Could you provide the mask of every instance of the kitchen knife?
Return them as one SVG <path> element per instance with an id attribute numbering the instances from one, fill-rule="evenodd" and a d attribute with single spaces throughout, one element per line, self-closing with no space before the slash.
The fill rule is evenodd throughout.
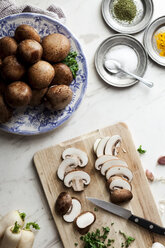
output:
<path id="1" fill-rule="evenodd" d="M 161 227 L 156 224 L 152 222 L 137 216 L 133 215 L 130 210 L 128 210 L 118 205 L 108 202 L 94 198 L 87 197 L 88 200 L 99 207 L 107 211 L 123 218 L 129 220 L 138 225 L 154 233 L 160 234 L 165 236 L 165 228 Z"/>

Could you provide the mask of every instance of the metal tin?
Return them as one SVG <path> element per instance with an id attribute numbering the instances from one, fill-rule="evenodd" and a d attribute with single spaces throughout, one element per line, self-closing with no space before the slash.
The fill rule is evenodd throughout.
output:
<path id="1" fill-rule="evenodd" d="M 153 15 L 153 4 L 152 0 L 136 0 L 137 14 L 133 21 L 130 23 L 121 21 L 116 18 L 113 10 L 113 6 L 116 1 L 117 0 L 103 0 L 102 3 L 102 15 L 104 19 L 108 26 L 115 30 L 115 31 L 126 34 L 132 34 L 137 33 L 143 30 L 149 23 Z"/>
<path id="2" fill-rule="evenodd" d="M 98 73 L 103 80 L 110 85 L 117 87 L 127 87 L 133 85 L 139 81 L 137 80 L 129 77 L 125 75 L 122 76 L 124 77 L 119 77 L 118 75 L 109 73 L 104 66 L 104 63 L 105 57 L 109 50 L 115 46 L 121 45 L 125 45 L 128 46 L 133 49 L 137 57 L 137 67 L 134 73 L 137 75 L 142 77 L 146 71 L 148 59 L 147 54 L 143 46 L 138 40 L 133 37 L 129 35 L 126 35 L 118 34 L 113 36 L 112 36 L 103 41 L 98 48 L 95 54 L 95 66 Z"/>
<path id="3" fill-rule="evenodd" d="M 144 34 L 144 45 L 147 52 L 151 59 L 155 61 L 157 63 L 163 66 L 165 66 L 165 57 L 160 56 L 159 54 L 159 50 L 157 48 L 156 42 L 155 35 L 161 32 L 165 32 L 165 16 L 163 16 L 155 20 L 149 25 Z"/>

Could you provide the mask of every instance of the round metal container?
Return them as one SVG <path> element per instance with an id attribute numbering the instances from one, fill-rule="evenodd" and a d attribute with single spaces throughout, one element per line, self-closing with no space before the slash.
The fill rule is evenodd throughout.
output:
<path id="1" fill-rule="evenodd" d="M 112 36 L 103 41 L 98 48 L 95 54 L 95 66 L 98 73 L 103 80 L 110 85 L 117 87 L 127 87 L 133 85 L 139 81 L 137 80 L 129 77 L 125 74 L 121 77 L 120 78 L 118 74 L 112 74 L 105 68 L 104 63 L 106 54 L 110 51 L 110 49 L 114 48 L 115 46 L 122 45 L 128 46 L 133 49 L 137 57 L 137 66 L 135 71 L 133 72 L 137 75 L 143 77 L 147 67 L 147 60 L 148 62 L 147 54 L 143 46 L 138 40 L 133 37 L 129 35 L 126 35 L 118 34 L 113 36 Z"/>
<path id="2" fill-rule="evenodd" d="M 102 15 L 105 21 L 108 25 L 110 27 L 116 31 L 121 33 L 132 34 L 137 33 L 144 29 L 149 23 L 152 17 L 153 13 L 153 4 L 152 0 L 136 0 L 137 15 L 136 16 L 132 22 L 130 23 L 118 20 L 115 16 L 113 8 L 114 5 L 117 0 L 103 0 L 102 3 Z"/>
<path id="3" fill-rule="evenodd" d="M 165 16 L 163 16 L 155 20 L 149 25 L 144 34 L 144 45 L 147 52 L 151 59 L 152 59 L 157 63 L 163 66 L 165 66 L 165 57 L 159 55 L 159 51 L 160 52 L 157 48 L 156 42 L 155 35 L 162 32 L 165 33 Z"/>

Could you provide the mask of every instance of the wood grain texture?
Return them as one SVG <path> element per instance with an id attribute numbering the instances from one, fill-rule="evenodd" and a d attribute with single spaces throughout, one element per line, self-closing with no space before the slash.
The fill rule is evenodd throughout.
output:
<path id="1" fill-rule="evenodd" d="M 134 176 L 132 181 L 133 193 L 133 199 L 128 203 L 122 204 L 122 206 L 131 210 L 133 214 L 140 216 L 156 223 L 162 225 L 161 220 L 148 184 L 139 156 L 133 143 L 131 135 L 125 123 L 119 123 L 118 124 L 98 130 L 62 143 L 53 147 L 37 152 L 34 157 L 34 163 L 36 168 L 53 216 L 63 244 L 65 248 L 69 248 L 74 247 L 75 242 L 79 243 L 79 247 L 83 247 L 80 241 L 80 236 L 72 224 L 66 223 L 61 217 L 57 215 L 54 209 L 55 202 L 61 191 L 68 191 L 73 196 L 77 197 L 82 202 L 82 211 L 88 210 L 93 211 L 95 206 L 86 200 L 86 196 L 91 197 L 95 197 L 106 201 L 110 201 L 110 195 L 106 187 L 105 179 L 99 172 L 95 170 L 94 165 L 96 157 L 93 151 L 93 145 L 96 139 L 96 138 L 118 134 L 122 137 L 122 147 L 126 150 L 126 154 L 121 149 L 118 156 L 126 161 Z M 56 175 L 57 169 L 62 160 L 61 155 L 63 150 L 68 147 L 75 147 L 81 149 L 87 153 L 89 160 L 88 165 L 83 169 L 91 175 L 91 183 L 86 187 L 84 192 L 76 193 L 71 189 L 65 188 L 62 181 L 59 180 Z M 103 226 L 108 226 L 111 228 L 110 237 L 115 239 L 114 247 L 116 248 L 121 247 L 121 243 L 123 240 L 122 236 L 118 234 L 119 230 L 123 231 L 136 239 L 132 245 L 135 248 L 150 248 L 153 242 L 157 241 L 163 243 L 165 246 L 165 237 L 149 233 L 148 231 L 121 218 L 107 212 L 99 208 L 98 212 L 95 212 L 97 219 L 91 230 L 94 230 Z M 111 227 L 112 221 L 115 224 Z"/>

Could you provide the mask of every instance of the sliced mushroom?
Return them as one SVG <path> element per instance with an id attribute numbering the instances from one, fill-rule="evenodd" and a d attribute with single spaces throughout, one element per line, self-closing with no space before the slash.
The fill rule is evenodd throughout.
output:
<path id="1" fill-rule="evenodd" d="M 110 137 L 109 136 L 105 136 L 107 137 L 102 138 L 98 145 L 96 152 L 97 157 L 99 157 L 103 155 L 104 155 L 105 148 L 106 144 L 108 141 Z"/>
<path id="2" fill-rule="evenodd" d="M 105 155 L 112 155 L 116 156 L 117 154 L 117 147 L 119 147 L 121 142 L 121 137 L 119 135 L 115 135 L 111 137 L 108 141 L 105 148 Z"/>
<path id="3" fill-rule="evenodd" d="M 114 176 L 119 175 L 125 178 L 130 182 L 132 181 L 133 175 L 131 171 L 128 167 L 124 166 L 120 165 L 122 166 L 112 166 L 106 173 L 106 177 L 107 181 L 110 177 Z"/>
<path id="4" fill-rule="evenodd" d="M 125 189 L 131 191 L 132 189 L 131 185 L 127 180 L 123 178 L 118 176 L 113 176 L 115 177 L 111 177 L 107 182 L 107 185 L 110 190 L 121 189 Z"/>
<path id="5" fill-rule="evenodd" d="M 79 161 L 76 157 L 74 158 L 68 158 L 64 159 L 58 168 L 57 173 L 58 176 L 60 180 L 63 180 L 66 173 L 68 173 L 68 172 L 73 170 L 73 168 L 75 168 L 79 165 Z"/>
<path id="6" fill-rule="evenodd" d="M 101 138 L 100 138 L 96 139 L 96 140 L 94 144 L 94 147 L 93 147 L 95 154 L 96 152 L 96 151 L 100 141 L 101 141 Z"/>
<path id="7" fill-rule="evenodd" d="M 113 166 L 117 165 L 118 166 L 122 165 L 128 167 L 127 163 L 125 161 L 118 159 L 113 160 L 115 159 L 111 160 L 110 160 L 104 163 L 101 168 L 101 174 L 104 175 L 105 175 L 107 170 Z"/>
<path id="8" fill-rule="evenodd" d="M 56 201 L 55 205 L 55 209 L 59 215 L 63 215 L 66 214 L 72 205 L 72 199 L 69 193 L 67 192 L 61 192 Z"/>
<path id="9" fill-rule="evenodd" d="M 80 162 L 79 165 L 80 167 L 84 167 L 86 166 L 88 162 L 88 158 L 86 153 L 79 149 L 71 147 L 72 148 L 68 148 L 63 151 L 62 156 L 63 159 L 70 157 L 76 157 L 78 158 Z"/>
<path id="10" fill-rule="evenodd" d="M 65 221 L 70 223 L 74 221 L 76 217 L 80 214 L 81 210 L 81 205 L 80 201 L 76 198 L 72 198 L 72 205 L 71 207 L 65 215 L 63 215 L 63 218 Z"/>
<path id="11" fill-rule="evenodd" d="M 87 211 L 86 212 L 82 212 L 75 220 L 75 225 L 80 234 L 84 235 L 85 234 L 88 232 L 91 226 L 95 221 L 96 220 L 96 216 L 93 212 Z"/>
<path id="12" fill-rule="evenodd" d="M 126 189 L 116 189 L 110 192 L 110 194 L 111 202 L 116 203 L 120 203 L 128 201 L 132 199 L 133 197 L 133 196 L 132 192 Z"/>
<path id="13" fill-rule="evenodd" d="M 95 163 L 95 167 L 97 170 L 101 170 L 102 165 L 106 162 L 113 159 L 114 161 L 116 159 L 117 161 L 118 158 L 114 156 L 108 155 L 103 155 L 98 158 L 97 159 Z"/>
<path id="14" fill-rule="evenodd" d="M 72 187 L 74 191 L 83 191 L 84 189 L 84 185 L 88 185 L 90 182 L 90 178 L 89 174 L 83 171 L 79 170 L 73 170 L 66 174 L 66 176 L 64 178 L 64 185 L 67 187 Z"/>

